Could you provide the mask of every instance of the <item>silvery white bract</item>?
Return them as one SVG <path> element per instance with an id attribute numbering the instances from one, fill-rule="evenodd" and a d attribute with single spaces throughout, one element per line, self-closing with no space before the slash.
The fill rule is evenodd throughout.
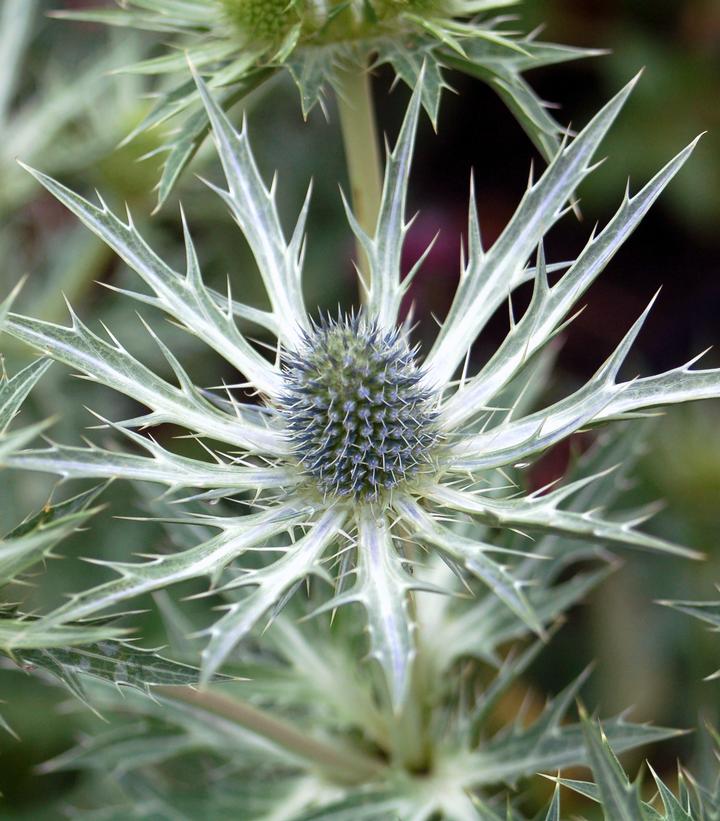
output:
<path id="1" fill-rule="evenodd" d="M 12 314 L 6 330 L 52 357 L 146 405 L 148 413 L 138 418 L 111 423 L 137 447 L 129 452 L 58 446 L 9 455 L 7 464 L 72 477 L 118 477 L 159 483 L 209 499 L 248 494 L 250 515 L 196 518 L 217 534 L 188 549 L 131 563 L 107 563 L 119 577 L 79 594 L 26 629 L 23 635 L 84 619 L 144 593 L 203 575 L 230 600 L 224 613 L 207 629 L 202 678 L 207 681 L 255 626 L 276 615 L 305 579 L 316 576 L 330 586 L 320 610 L 358 603 L 365 611 L 371 656 L 381 665 L 392 703 L 398 711 L 408 698 L 416 649 L 413 623 L 431 613 L 435 597 L 417 597 L 414 591 L 456 589 L 441 572 L 424 572 L 425 550 L 439 555 L 468 584 L 485 584 L 514 616 L 541 637 L 559 611 L 534 605 L 551 582 L 542 557 L 556 569 L 584 543 L 634 547 L 693 557 L 690 551 L 636 529 L 646 514 L 618 520 L 586 500 L 594 482 L 605 483 L 609 466 L 553 488 L 523 494 L 508 473 L 582 428 L 634 416 L 650 407 L 720 395 L 720 371 L 692 369 L 692 362 L 658 375 L 619 381 L 619 370 L 647 315 L 645 310 L 610 357 L 581 389 L 535 413 L 527 410 L 533 383 L 544 366 L 542 354 L 586 291 L 689 156 L 695 143 L 684 149 L 633 197 L 628 191 L 615 215 L 568 266 L 547 266 L 542 250 L 543 236 L 565 212 L 576 188 L 590 171 L 598 146 L 634 86 L 626 86 L 558 153 L 538 180 L 531 182 L 513 217 L 490 249 L 483 248 L 473 197 L 470 203 L 468 248 L 455 298 L 431 350 L 415 353 L 398 323 L 399 307 L 413 277 L 401 278 L 401 252 L 406 231 L 405 202 L 422 86 L 415 90 L 394 150 L 388 157 L 380 212 L 374 236 L 364 235 L 348 209 L 349 220 L 369 258 L 373 283 L 359 315 L 312 321 L 301 296 L 301 278 L 308 197 L 289 241 L 280 225 L 273 188 L 267 188 L 257 170 L 245 129 L 237 133 L 198 78 L 227 181 L 227 189 L 215 189 L 227 204 L 252 249 L 270 301 L 270 310 L 259 310 L 205 287 L 189 230 L 185 227 L 186 272 L 168 267 L 140 237 L 132 223 L 90 203 L 38 171 L 35 176 L 140 275 L 152 292 L 132 296 L 165 312 L 237 368 L 262 401 L 244 405 L 230 389 L 223 398 L 194 385 L 171 351 L 156 339 L 176 376 L 176 385 L 164 380 L 136 360 L 116 338 L 96 335 L 75 314 L 67 327 Z M 494 355 L 477 373 L 467 373 L 468 352 L 490 317 L 519 285 L 534 282 L 533 299 Z M 178 455 L 136 429 L 164 423 L 179 424 L 204 442 L 211 458 L 206 461 Z M 271 361 L 254 346 L 236 322 L 258 324 L 278 338 L 277 356 Z M 513 534 L 513 547 L 503 547 L 497 533 Z M 563 270 L 553 286 L 547 272 Z M 252 551 L 252 567 L 242 564 Z"/>
<path id="2" fill-rule="evenodd" d="M 27 518 L 7 533 L 0 534 L 0 589 L 5 594 L 11 585 L 21 581 L 27 585 L 27 573 L 53 554 L 52 550 L 64 539 L 76 531 L 99 509 L 94 504 L 102 488 L 94 488 L 57 504 L 47 503 L 41 511 Z M 5 601 L 0 611 L 0 654 L 17 658 L 27 653 L 28 664 L 34 655 L 59 646 L 66 646 L 71 654 L 73 646 L 116 638 L 126 631 L 108 625 L 58 625 L 33 630 L 24 640 L 19 636 L 26 631 L 30 617 Z M 8 375 L 0 363 L 0 461 L 5 462 L 48 425 L 45 421 L 10 429 L 29 393 L 50 365 L 51 361 L 39 359 L 12 376 Z M 0 306 L 0 332 L 4 328 L 10 306 L 19 287 Z M 0 727 L 10 730 L 7 724 L 0 715 Z"/>

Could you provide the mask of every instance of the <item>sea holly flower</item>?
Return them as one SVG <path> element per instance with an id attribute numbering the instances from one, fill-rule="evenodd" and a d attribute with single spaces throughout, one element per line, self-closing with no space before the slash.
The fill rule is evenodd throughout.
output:
<path id="1" fill-rule="evenodd" d="M 506 12 L 517 0 L 280 0 L 123 0 L 119 8 L 55 12 L 55 16 L 176 35 L 166 54 L 128 66 L 125 71 L 168 78 L 170 87 L 161 87 L 152 110 L 127 139 L 183 113 L 188 114 L 155 153 L 165 154 L 158 193 L 162 205 L 208 131 L 209 123 L 193 83 L 186 78 L 188 59 L 216 91 L 218 104 L 226 111 L 281 70 L 288 70 L 298 87 L 305 117 L 317 105 L 323 106 L 329 88 L 337 91 L 341 118 L 354 119 L 367 105 L 364 71 L 388 64 L 400 80 L 415 88 L 423 65 L 422 101 L 433 122 L 437 123 L 441 94 L 448 86 L 443 70 L 452 68 L 487 82 L 500 95 L 547 160 L 553 156 L 565 131 L 554 119 L 522 75 L 528 70 L 601 53 L 596 51 L 539 42 L 534 35 L 519 35 Z"/>
<path id="2" fill-rule="evenodd" d="M 225 612 L 208 628 L 202 675 L 206 682 L 257 624 L 273 617 L 306 579 L 316 576 L 336 588 L 316 609 L 329 611 L 353 604 L 364 608 L 371 655 L 381 666 L 393 706 L 401 708 L 409 693 L 416 650 L 414 624 L 424 616 L 415 591 L 443 592 L 447 586 L 422 572 L 424 550 L 442 557 L 468 584 L 484 584 L 525 627 L 543 637 L 557 610 L 536 607 L 526 585 L 543 580 L 542 561 L 531 537 L 546 534 L 571 550 L 577 542 L 647 549 L 684 556 L 698 554 L 638 529 L 646 514 L 614 519 L 586 499 L 589 488 L 606 480 L 608 465 L 555 487 L 526 492 L 511 478 L 544 451 L 581 429 L 635 416 L 649 408 L 720 395 L 720 370 L 692 368 L 694 361 L 661 374 L 619 380 L 619 370 L 651 307 L 647 307 L 609 358 L 585 384 L 562 400 L 530 412 L 527 407 L 535 378 L 544 375 L 542 353 L 567 322 L 573 308 L 690 155 L 693 141 L 634 195 L 627 192 L 613 218 L 592 236 L 574 261 L 560 266 L 545 263 L 542 239 L 568 208 L 574 191 L 590 171 L 598 146 L 630 93 L 634 80 L 612 98 L 529 186 L 516 211 L 492 247 L 483 248 L 473 195 L 470 202 L 468 243 L 457 293 L 432 348 L 416 351 L 398 318 L 402 299 L 422 258 L 408 277 L 401 278 L 405 201 L 422 93 L 422 76 L 386 165 L 382 201 L 374 234 L 364 233 L 347 207 L 349 220 L 368 259 L 372 277 L 364 306 L 349 316 L 311 318 L 302 300 L 301 283 L 307 198 L 288 242 L 283 231 L 273 195 L 257 171 L 246 127 L 237 133 L 201 79 L 196 78 L 227 180 L 227 188 L 213 187 L 226 203 L 250 245 L 268 293 L 270 310 L 259 310 L 206 287 L 189 229 L 185 223 L 186 272 L 177 272 L 160 259 L 138 233 L 132 221 L 93 204 L 36 170 L 36 178 L 120 255 L 151 291 L 130 295 L 161 310 L 224 357 L 259 397 L 250 405 L 230 386 L 224 397 L 195 385 L 174 355 L 147 325 L 177 377 L 174 385 L 142 365 L 116 338 L 97 335 L 74 314 L 69 327 L 12 314 L 6 329 L 17 338 L 147 406 L 146 415 L 111 424 L 137 447 L 132 453 L 54 445 L 9 456 L 7 464 L 72 477 L 119 477 L 156 482 L 205 500 L 241 497 L 252 510 L 248 515 L 189 517 L 218 533 L 189 549 L 136 562 L 108 562 L 118 578 L 84 591 L 28 627 L 28 632 L 84 619 L 142 594 L 197 577 L 210 577 L 213 589 L 229 598 Z M 518 286 L 532 281 L 534 297 L 491 359 L 475 373 L 468 373 L 469 351 L 488 320 Z M 136 430 L 164 423 L 180 425 L 205 443 L 213 461 L 182 456 Z M 277 337 L 277 357 L 267 358 L 239 328 L 236 319 L 262 326 Z M 505 532 L 518 537 L 507 547 L 497 534 Z M 548 274 L 561 271 L 553 285 Z"/>

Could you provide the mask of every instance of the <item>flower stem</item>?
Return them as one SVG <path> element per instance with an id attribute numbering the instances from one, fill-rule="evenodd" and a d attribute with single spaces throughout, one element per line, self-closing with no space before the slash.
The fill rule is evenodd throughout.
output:
<path id="1" fill-rule="evenodd" d="M 372 97 L 370 75 L 364 67 L 352 66 L 339 71 L 337 94 L 340 120 L 351 190 L 354 212 L 360 226 L 370 236 L 374 236 L 382 192 L 382 167 Z M 371 276 L 368 258 L 358 242 L 357 250 L 359 270 L 363 285 L 363 299 L 369 291 Z"/>
<path id="2" fill-rule="evenodd" d="M 331 742 L 317 740 L 294 726 L 240 700 L 209 691 L 201 691 L 188 687 L 172 686 L 161 686 L 153 689 L 155 694 L 193 706 L 203 711 L 223 717 L 268 740 L 298 757 L 301 761 L 318 767 L 330 776 L 345 783 L 356 783 L 371 780 L 381 772 L 382 764 L 364 753 L 336 745 Z"/>
<path id="3" fill-rule="evenodd" d="M 418 634 L 415 660 L 412 667 L 410 691 L 407 701 L 401 713 L 395 716 L 395 721 L 391 724 L 392 762 L 403 769 L 418 774 L 428 772 L 432 766 L 432 749 L 427 736 L 427 699 L 428 693 L 427 668 L 423 644 Z M 411 601 L 409 606 L 413 609 L 415 602 Z M 414 622 L 420 626 L 414 617 Z"/>

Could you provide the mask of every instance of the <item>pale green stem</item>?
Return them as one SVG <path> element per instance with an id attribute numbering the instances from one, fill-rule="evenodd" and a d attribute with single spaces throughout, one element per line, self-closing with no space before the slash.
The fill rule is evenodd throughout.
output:
<path id="1" fill-rule="evenodd" d="M 167 698 L 186 703 L 211 713 L 221 716 L 270 741 L 304 761 L 319 768 L 329 776 L 344 782 L 359 783 L 375 779 L 381 772 L 384 765 L 361 752 L 316 739 L 291 725 L 273 716 L 240 700 L 206 690 L 202 691 L 187 687 L 176 687 L 164 686 L 155 688 L 153 692 Z"/>
<path id="2" fill-rule="evenodd" d="M 370 236 L 374 236 L 382 193 L 382 165 L 373 104 L 369 72 L 362 67 L 355 66 L 340 70 L 338 74 L 337 99 L 354 212 L 360 226 Z M 359 269 L 363 284 L 363 300 L 370 289 L 371 273 L 367 256 L 358 243 L 357 253 Z"/>
<path id="3" fill-rule="evenodd" d="M 410 691 L 402 712 L 396 718 L 391 730 L 392 748 L 392 759 L 395 764 L 412 772 L 422 773 L 432 767 L 432 746 L 428 737 L 428 700 L 433 698 L 434 690 L 426 648 L 420 632 L 420 624 L 416 616 L 417 601 L 415 596 L 410 596 L 408 603 L 408 615 L 416 625 L 416 654 L 412 665 Z M 419 557 L 417 545 L 407 544 L 405 547 L 407 558 L 417 561 Z"/>
<path id="4" fill-rule="evenodd" d="M 416 656 L 410 691 L 406 702 L 391 729 L 392 759 L 395 765 L 411 772 L 423 772 L 430 766 L 430 758 L 426 735 L 426 727 L 424 709 L 424 699 L 422 689 L 422 677 L 419 673 L 417 666 L 418 660 Z"/>

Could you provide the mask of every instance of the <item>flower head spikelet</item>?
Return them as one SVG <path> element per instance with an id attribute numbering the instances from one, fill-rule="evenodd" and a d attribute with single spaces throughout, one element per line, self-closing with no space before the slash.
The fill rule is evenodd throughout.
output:
<path id="1" fill-rule="evenodd" d="M 407 33 L 413 29 L 410 21 L 413 15 L 420 15 L 428 19 L 453 19 L 454 15 L 467 16 L 467 9 L 441 0 L 367 0 L 349 3 L 344 0 L 289 0 L 219 0 L 220 9 L 241 38 L 268 43 L 288 34 L 295 27 L 298 37 L 317 45 L 356 41 L 365 37 L 386 34 L 399 30 Z"/>
<path id="2" fill-rule="evenodd" d="M 286 393 L 281 411 L 286 420 L 293 447 L 303 469 L 324 495 L 351 496 L 361 500 L 374 500 L 385 492 L 431 469 L 433 453 L 439 440 L 432 392 L 421 386 L 422 371 L 415 362 L 415 351 L 409 347 L 400 329 L 383 331 L 360 315 L 322 320 L 303 336 L 303 349 L 285 356 Z"/>
<path id="3" fill-rule="evenodd" d="M 286 0 L 221 0 L 221 6 L 229 21 L 246 37 L 262 42 L 272 42 L 283 36 L 298 19 Z"/>

